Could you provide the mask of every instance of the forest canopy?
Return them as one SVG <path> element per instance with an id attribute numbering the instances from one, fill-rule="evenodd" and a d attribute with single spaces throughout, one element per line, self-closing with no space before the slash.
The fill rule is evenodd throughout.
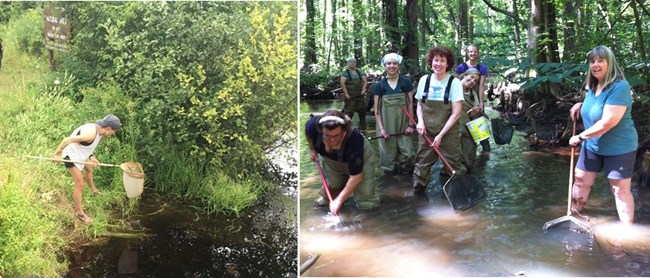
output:
<path id="1" fill-rule="evenodd" d="M 612 1 L 492 0 L 473 1 L 387 0 L 301 0 L 301 49 L 299 65 L 301 69 L 301 90 L 313 90 L 315 86 L 309 82 L 333 83 L 331 78 L 344 68 L 346 58 L 353 56 L 359 60 L 358 66 L 369 72 L 381 73 L 380 60 L 387 52 L 397 52 L 406 58 L 400 72 L 416 76 L 429 72 L 425 64 L 427 50 L 439 44 L 451 47 L 455 52 L 455 65 L 465 60 L 464 49 L 469 43 L 480 46 L 481 61 L 490 68 L 491 83 L 505 80 L 560 97 L 579 92 L 586 66 L 586 55 L 594 46 L 605 45 L 611 48 L 625 69 L 628 81 L 642 96 L 640 101 L 647 102 L 648 98 L 645 84 L 650 83 L 650 60 L 647 53 L 650 28 L 650 12 L 643 0 Z M 303 96 L 312 92 L 302 92 Z"/>

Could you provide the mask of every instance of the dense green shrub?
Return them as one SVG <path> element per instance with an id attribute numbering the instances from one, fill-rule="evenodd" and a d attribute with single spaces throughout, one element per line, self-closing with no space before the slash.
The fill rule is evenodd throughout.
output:
<path id="1" fill-rule="evenodd" d="M 43 25 L 43 13 L 42 9 L 30 9 L 10 23 L 10 27 L 13 31 L 19 47 L 23 52 L 29 53 L 37 57 L 41 56 L 44 50 Z"/>
<path id="2" fill-rule="evenodd" d="M 138 120 L 130 123 L 143 131 L 137 142 L 141 157 L 148 165 L 153 165 L 159 156 L 158 149 L 170 142 L 183 154 L 203 162 L 223 166 L 228 174 L 238 175 L 243 167 L 252 172 L 264 173 L 267 160 L 263 152 L 273 146 L 284 136 L 295 132 L 296 109 L 286 109 L 296 104 L 296 62 L 295 5 L 283 3 L 151 2 L 130 2 L 126 3 L 70 3 L 68 8 L 78 22 L 72 23 L 75 30 L 74 45 L 66 56 L 65 69 L 80 77 L 81 83 L 97 85 L 108 82 L 119 87 L 122 95 L 115 97 L 132 99 Z"/>

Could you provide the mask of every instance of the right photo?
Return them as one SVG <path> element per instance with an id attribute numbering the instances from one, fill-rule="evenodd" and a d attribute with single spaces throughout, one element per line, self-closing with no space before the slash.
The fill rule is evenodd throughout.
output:
<path id="1" fill-rule="evenodd" d="M 648 10 L 638 0 L 626 3 L 535 1 L 299 0 L 300 48 L 298 66 L 300 70 L 299 95 L 299 276 L 308 277 L 547 276 L 650 276 L 650 113 L 650 64 L 647 41 L 650 31 Z"/>

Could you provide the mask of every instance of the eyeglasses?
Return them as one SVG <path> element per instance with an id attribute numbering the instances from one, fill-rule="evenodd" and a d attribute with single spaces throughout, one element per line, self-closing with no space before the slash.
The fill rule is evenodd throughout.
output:
<path id="1" fill-rule="evenodd" d="M 344 132 L 343 131 L 335 135 L 330 135 L 323 133 L 323 137 L 324 139 L 335 140 L 341 137 L 342 136 Z"/>

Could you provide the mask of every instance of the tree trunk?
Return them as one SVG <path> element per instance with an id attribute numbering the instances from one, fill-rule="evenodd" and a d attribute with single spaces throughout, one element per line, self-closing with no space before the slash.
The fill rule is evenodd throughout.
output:
<path id="1" fill-rule="evenodd" d="M 459 20 L 457 20 L 452 4 L 448 1 L 450 0 L 445 0 L 445 5 L 447 9 L 449 15 L 449 19 L 448 20 L 453 23 L 454 29 L 454 34 L 455 32 L 454 39 L 454 45 L 458 45 L 460 41 L 460 31 Z"/>
<path id="2" fill-rule="evenodd" d="M 362 37 L 361 33 L 364 22 L 361 18 L 357 18 L 357 16 L 364 14 L 361 9 L 361 4 L 362 6 L 361 0 L 353 0 L 353 13 L 352 11 L 353 19 L 353 27 L 354 33 L 353 31 L 354 56 L 358 58 L 357 66 L 360 67 L 365 64 L 365 57 L 363 57 L 363 45 Z"/>
<path id="3" fill-rule="evenodd" d="M 615 33 L 613 32 L 614 24 L 612 21 L 607 8 L 607 4 L 604 0 L 599 0 L 598 3 L 599 12 L 600 12 L 603 18 L 603 19 L 606 23 L 608 28 L 606 33 L 611 35 L 611 44 L 610 46 L 614 52 L 618 52 L 616 50 L 616 46 L 617 46 Z M 600 40 L 603 41 L 605 40 Z"/>
<path id="4" fill-rule="evenodd" d="M 638 11 L 636 0 L 632 0 L 631 3 L 632 8 L 634 13 L 637 38 L 638 46 L 640 57 L 641 61 L 647 61 L 647 57 L 645 49 L 646 49 L 645 45 L 645 41 L 643 33 L 643 27 L 642 23 L 641 18 Z"/>
<path id="5" fill-rule="evenodd" d="M 418 16 L 418 0 L 407 0 L 405 8 L 406 22 L 407 22 L 406 31 L 404 38 L 404 44 L 403 53 L 405 56 L 405 64 L 404 73 L 413 73 L 417 70 L 419 66 L 418 51 L 417 24 Z"/>
<path id="6" fill-rule="evenodd" d="M 458 14 L 460 42 L 460 50 L 464 49 L 469 43 L 469 24 L 468 5 L 467 0 L 458 0 L 459 11 Z"/>
<path id="7" fill-rule="evenodd" d="M 545 61 L 544 57 L 540 57 L 542 51 L 538 51 L 538 34 L 540 34 L 541 18 L 541 7 L 539 4 L 542 0 L 530 0 L 530 13 L 527 42 L 529 54 L 529 61 L 534 64 L 540 61 Z"/>
<path id="8" fill-rule="evenodd" d="M 565 0 L 564 3 L 564 12 L 563 12 L 565 20 L 564 29 L 564 45 L 563 62 L 576 62 L 575 55 L 576 48 L 577 44 L 576 37 L 575 20 L 578 18 L 576 12 L 576 6 L 579 5 L 579 1 L 570 0 Z"/>
<path id="9" fill-rule="evenodd" d="M 397 10 L 397 4 L 396 0 L 383 0 L 384 5 L 383 6 L 385 28 L 387 35 L 387 42 L 385 46 L 387 52 L 397 52 L 402 47 L 399 45 L 400 41 L 399 26 Z"/>
<path id="10" fill-rule="evenodd" d="M 548 0 L 542 0 L 542 4 L 544 5 L 544 31 L 546 39 L 544 45 L 544 49 L 546 50 L 547 62 L 552 63 L 560 63 L 559 55 L 559 51 L 557 31 L 557 27 L 556 10 L 553 2 L 548 2 Z"/>
<path id="11" fill-rule="evenodd" d="M 315 22 L 315 13 L 316 13 L 313 0 L 305 0 L 306 6 L 306 13 L 307 11 L 305 26 L 305 56 L 304 67 L 308 67 L 308 66 L 313 64 L 317 64 L 316 47 Z"/>
<path id="12" fill-rule="evenodd" d="M 513 31 L 515 47 L 516 53 L 521 53 L 521 35 L 520 26 L 519 26 L 515 24 L 513 26 Z M 518 7 L 517 2 L 516 0 L 512 0 L 512 10 L 514 14 L 518 14 Z M 518 55 L 516 55 L 518 59 L 522 58 Z"/>
<path id="13" fill-rule="evenodd" d="M 543 0 L 545 14 L 544 19 L 545 25 L 545 31 L 548 35 L 548 39 L 545 43 L 547 52 L 547 62 L 552 63 L 560 63 L 559 55 L 559 51 L 557 31 L 557 26 L 556 9 L 554 3 L 547 0 Z M 556 98 L 562 97 L 562 92 L 560 86 L 560 84 L 552 82 L 548 82 L 548 88 L 552 95 Z"/>
<path id="14" fill-rule="evenodd" d="M 427 0 L 422 0 L 420 4 L 420 9 L 419 9 L 421 13 L 420 18 L 419 16 L 421 23 L 420 32 L 419 32 L 421 36 L 420 43 L 421 49 L 427 49 L 426 41 L 426 37 L 428 33 L 427 31 L 428 29 L 427 23 L 426 8 L 426 4 Z"/>
<path id="15" fill-rule="evenodd" d="M 331 0 L 332 9 L 331 10 L 332 17 L 330 43 L 330 53 L 333 52 L 334 54 L 334 59 L 341 56 L 340 55 L 339 51 L 340 47 L 337 47 L 342 39 L 338 36 L 341 32 L 339 24 L 337 13 L 338 5 L 337 0 Z M 328 56 L 328 64 L 331 59 Z M 336 63 L 335 61 L 335 65 L 337 65 Z"/>
<path id="16" fill-rule="evenodd" d="M 322 35 L 322 40 L 321 45 L 324 46 L 328 44 L 328 39 L 327 41 L 328 34 L 328 30 L 327 25 L 328 27 L 327 18 L 327 5 L 328 1 L 326 0 L 324 2 L 323 0 L 322 13 L 322 20 L 321 25 L 323 30 Z"/>
<path id="17" fill-rule="evenodd" d="M 377 60 L 379 55 L 376 50 L 381 47 L 377 41 L 381 39 L 381 34 L 378 28 L 372 28 L 368 30 L 368 36 L 366 36 L 366 50 L 365 52 L 368 58 L 366 62 L 370 63 Z M 371 22 L 378 22 L 379 15 L 376 13 L 376 9 L 369 9 L 368 16 Z M 378 5 L 377 0 L 369 0 L 370 7 L 375 7 Z"/>
<path id="18" fill-rule="evenodd" d="M 354 42 L 352 36 L 354 25 L 354 16 L 352 13 L 351 6 L 348 2 L 352 1 L 341 0 L 340 5 L 341 9 L 347 10 L 343 17 L 344 18 L 339 18 L 339 30 L 341 39 L 339 43 L 341 47 L 339 59 L 354 56 Z M 342 13 L 339 11 L 334 13 L 338 15 Z M 343 60 L 340 62 L 344 62 Z M 352 26 L 349 25 L 352 24 Z"/>
<path id="19" fill-rule="evenodd" d="M 474 42 L 474 18 L 473 14 L 475 13 L 470 13 L 469 11 L 470 11 L 474 10 L 472 9 L 473 1 L 470 1 L 467 6 L 468 6 L 468 36 L 468 42 Z M 485 20 L 489 20 L 487 17 Z"/>

